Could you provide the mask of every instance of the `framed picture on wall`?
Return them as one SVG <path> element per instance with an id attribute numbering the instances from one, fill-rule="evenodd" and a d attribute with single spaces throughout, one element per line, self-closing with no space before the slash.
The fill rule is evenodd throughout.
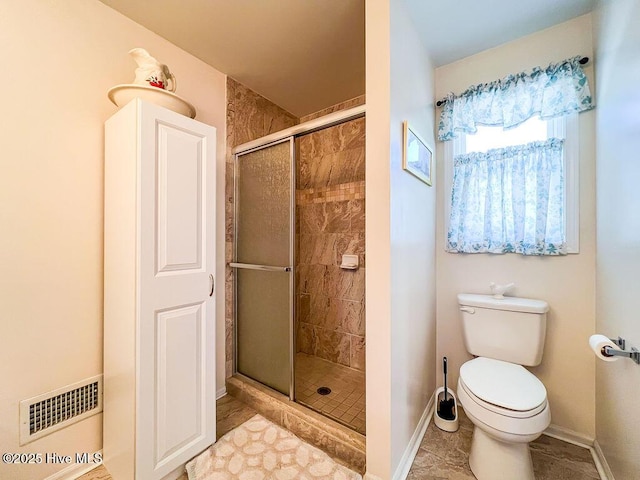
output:
<path id="1" fill-rule="evenodd" d="M 407 121 L 403 121 L 403 169 L 409 172 L 430 186 L 432 185 L 432 171 L 433 153 L 422 139 L 412 130 Z"/>

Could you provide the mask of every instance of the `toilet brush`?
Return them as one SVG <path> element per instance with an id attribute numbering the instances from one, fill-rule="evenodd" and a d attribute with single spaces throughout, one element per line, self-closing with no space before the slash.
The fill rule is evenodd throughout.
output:
<path id="1" fill-rule="evenodd" d="M 448 393 L 447 382 L 447 357 L 443 357 L 444 390 L 444 399 L 439 401 L 438 410 L 438 414 L 442 419 L 447 420 L 455 420 L 455 401 L 453 397 L 449 397 Z"/>

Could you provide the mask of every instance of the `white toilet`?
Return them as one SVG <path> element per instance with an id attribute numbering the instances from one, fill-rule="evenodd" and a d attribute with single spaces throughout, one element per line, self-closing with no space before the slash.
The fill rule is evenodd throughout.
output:
<path id="1" fill-rule="evenodd" d="M 460 370 L 457 392 L 460 403 L 475 426 L 469 460 L 471 469 L 478 480 L 534 480 L 533 468 L 528 444 L 537 438 L 550 424 L 550 408 L 547 401 L 546 389 L 540 380 L 522 366 L 536 366 L 541 362 L 545 338 L 548 304 L 544 301 L 512 297 L 496 298 L 489 295 L 459 294 L 458 301 L 462 315 L 463 334 L 467 351 L 477 357 L 463 364 Z"/>

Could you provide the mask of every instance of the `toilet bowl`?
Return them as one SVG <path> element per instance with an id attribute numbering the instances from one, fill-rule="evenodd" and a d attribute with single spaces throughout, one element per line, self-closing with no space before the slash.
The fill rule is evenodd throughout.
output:
<path id="1" fill-rule="evenodd" d="M 478 357 L 463 364 L 460 370 L 457 393 L 459 401 L 469 418 L 475 426 L 469 461 L 472 471 L 479 480 L 534 480 L 533 469 L 528 443 L 538 438 L 550 423 L 550 410 L 544 385 L 532 374 L 520 365 L 490 358 Z"/>

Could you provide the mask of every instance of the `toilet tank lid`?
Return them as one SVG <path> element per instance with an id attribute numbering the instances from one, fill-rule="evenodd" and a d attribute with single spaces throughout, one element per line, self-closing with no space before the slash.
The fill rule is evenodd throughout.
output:
<path id="1" fill-rule="evenodd" d="M 505 297 L 502 299 L 498 299 L 490 295 L 470 294 L 462 293 L 458 295 L 458 302 L 460 306 L 466 306 L 510 311 L 528 313 L 546 313 L 549 309 L 548 303 L 542 300 L 530 299 L 515 297 Z"/>

